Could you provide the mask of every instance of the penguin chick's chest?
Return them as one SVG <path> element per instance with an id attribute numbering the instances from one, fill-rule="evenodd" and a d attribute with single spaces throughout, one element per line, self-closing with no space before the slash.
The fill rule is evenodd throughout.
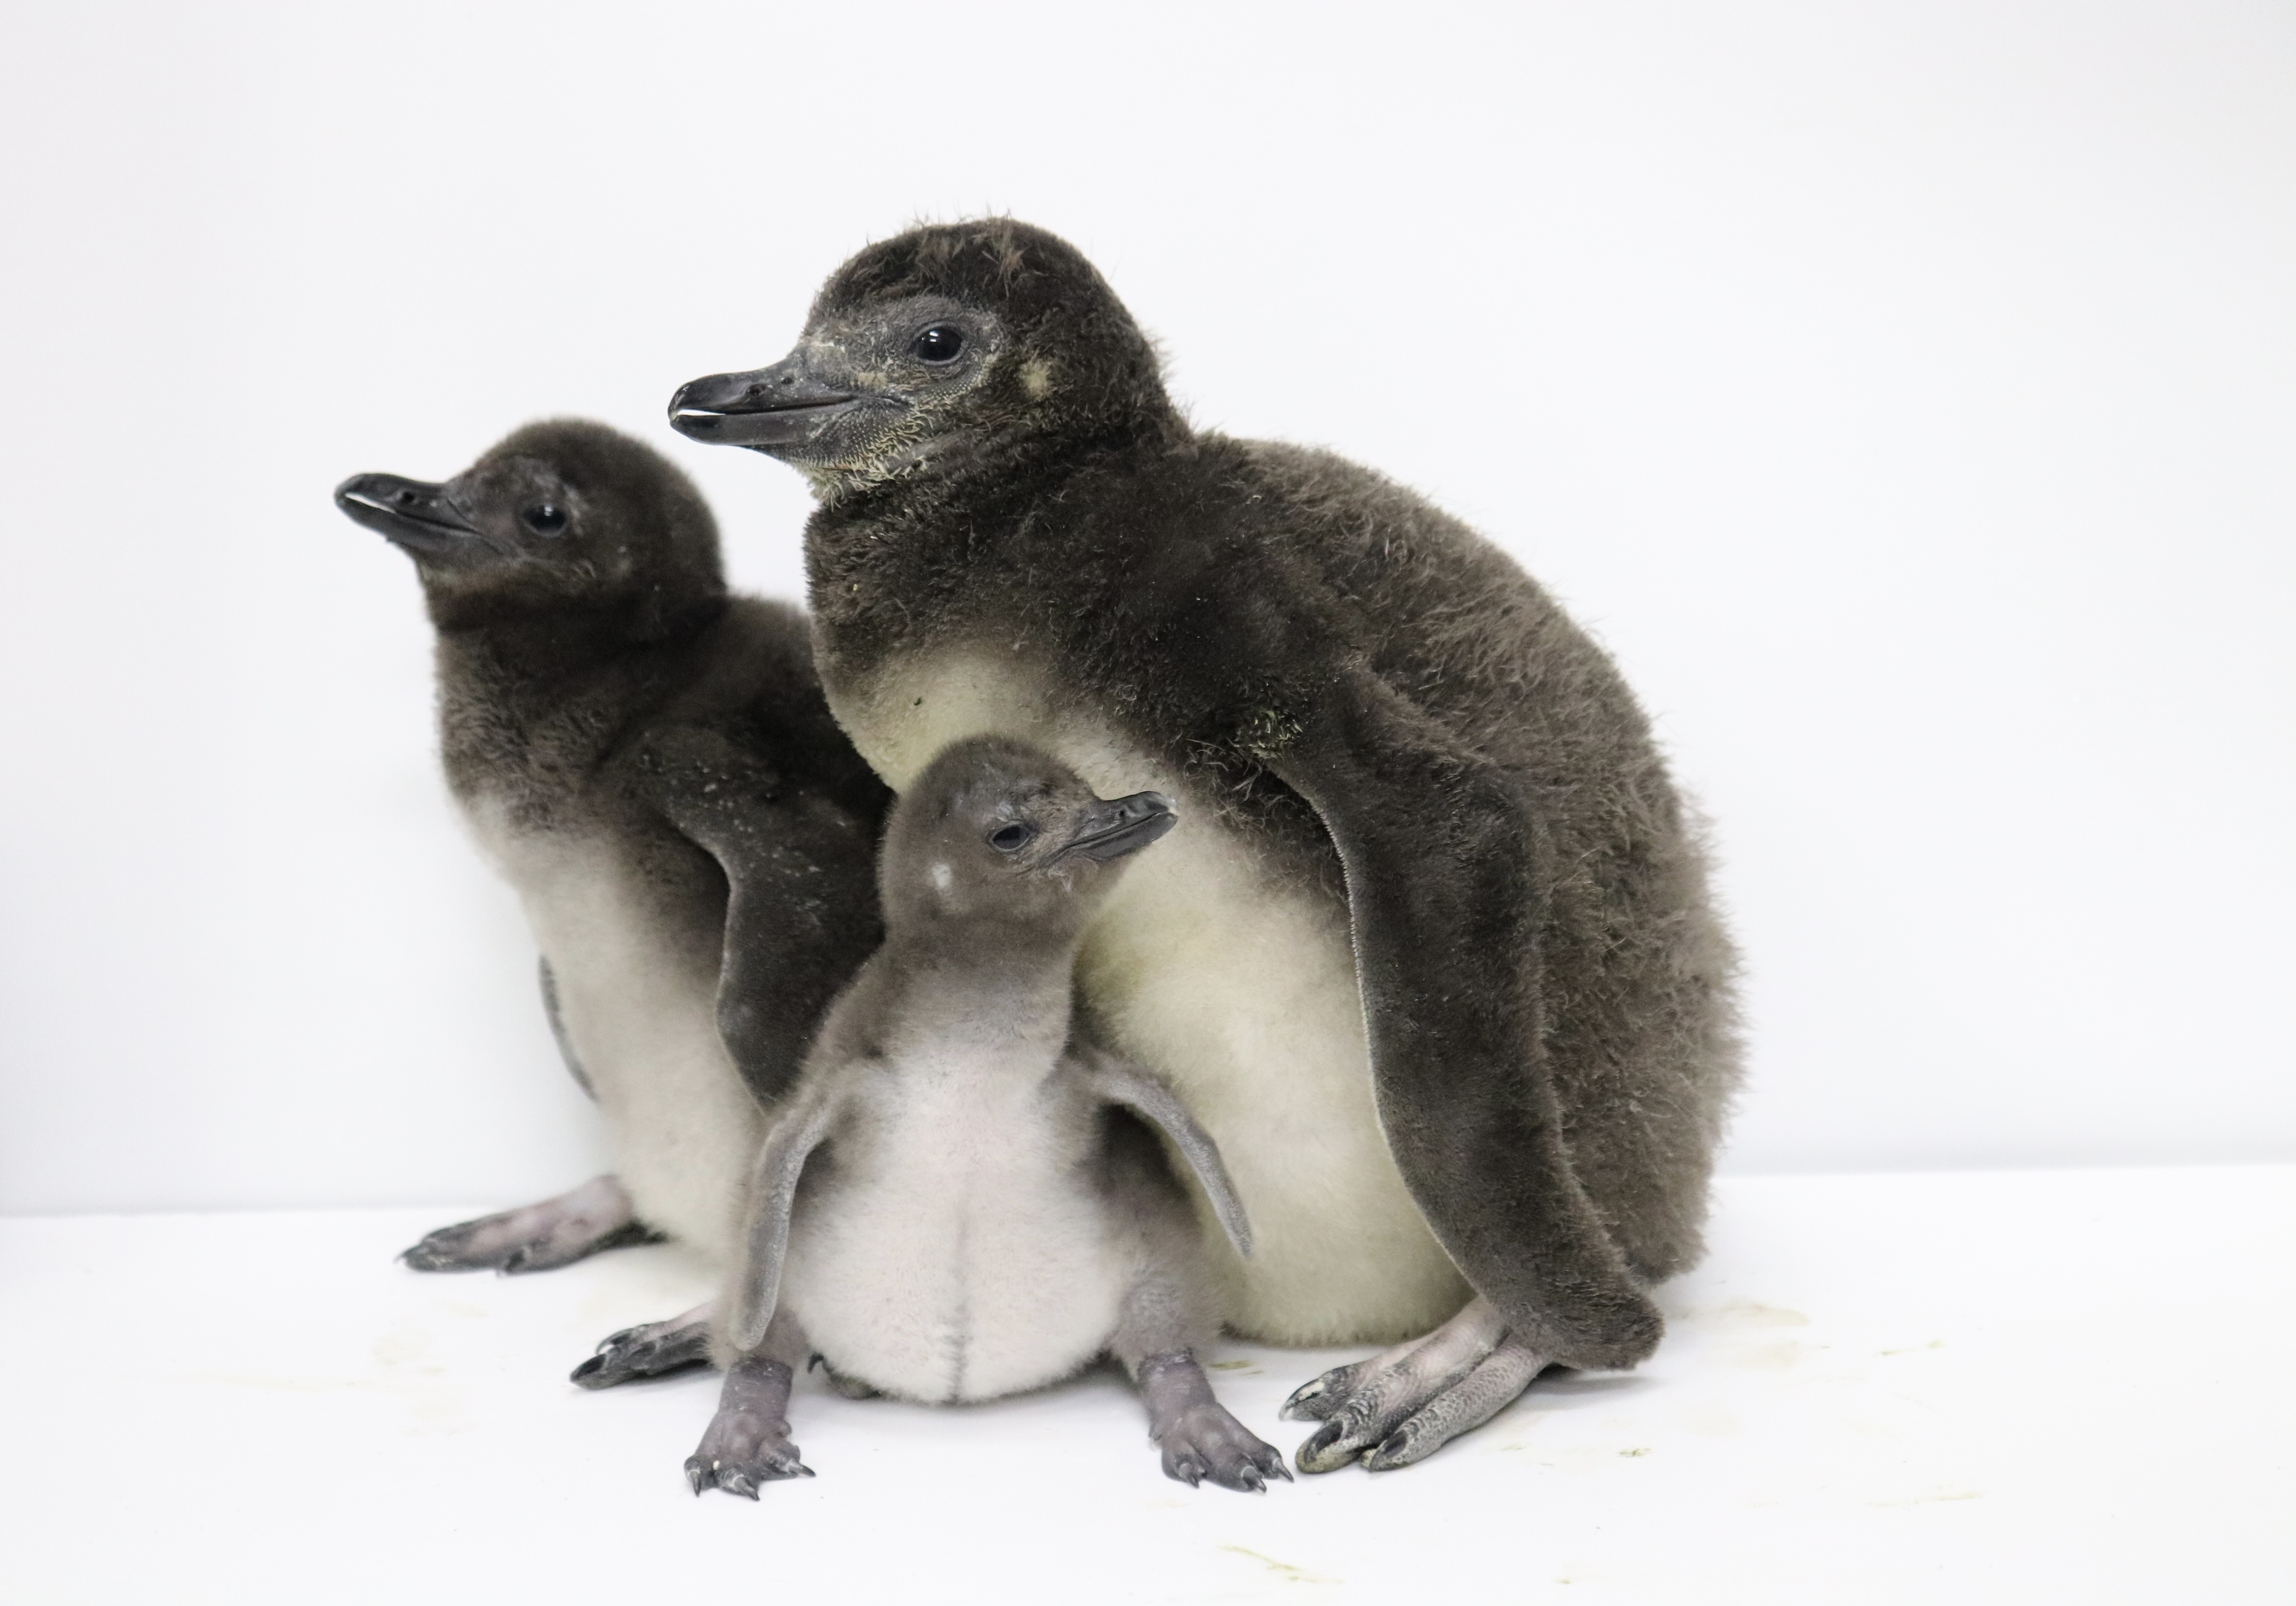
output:
<path id="1" fill-rule="evenodd" d="M 1070 1375 L 1099 1355 L 1116 1328 L 1128 1278 L 1088 1163 L 1098 1128 L 1091 1110 L 1069 1107 L 1044 1079 L 1017 1080 L 1010 1068 L 951 1057 L 935 1063 L 897 1065 L 832 1142 L 830 1165 L 808 1176 L 794 1209 L 781 1301 L 833 1368 L 888 1393 L 931 1403 L 983 1400 L 1043 1385 Z"/>

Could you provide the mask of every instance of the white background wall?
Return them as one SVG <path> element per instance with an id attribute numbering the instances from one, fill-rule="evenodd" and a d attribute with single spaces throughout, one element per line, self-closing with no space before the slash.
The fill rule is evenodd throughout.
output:
<path id="1" fill-rule="evenodd" d="M 914 219 L 1005 209 L 1077 240 L 1169 349 L 1175 389 L 1205 424 L 1331 445 L 1424 489 L 1513 551 L 1616 650 L 1719 827 L 1726 893 L 1750 956 L 1755 1077 L 1728 1163 L 1743 1170 L 2287 1158 L 2296 1153 L 2291 1039 L 2292 523 L 2296 491 L 2296 20 L 2285 5 L 2221 0 L 1339 7 L 774 5 L 20 6 L 0 61 L 0 494 L 9 602 L 0 637 L 0 1209 L 29 1211 L 512 1199 L 586 1175 L 596 1137 L 539 1020 L 518 914 L 457 835 L 432 763 L 427 630 L 403 559 L 331 511 L 331 486 L 359 469 L 443 477 L 529 416 L 593 414 L 670 451 L 716 501 L 743 584 L 795 594 L 801 485 L 775 463 L 680 442 L 660 422 L 676 383 L 782 354 L 819 278 L 852 250 Z"/>

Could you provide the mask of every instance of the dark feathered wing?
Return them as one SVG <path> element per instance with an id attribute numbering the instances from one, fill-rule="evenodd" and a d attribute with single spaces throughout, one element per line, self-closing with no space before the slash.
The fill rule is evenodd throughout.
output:
<path id="1" fill-rule="evenodd" d="M 793 1083 L 823 1012 L 882 937 L 873 870 L 875 847 L 869 826 L 822 798 L 785 789 L 766 764 L 710 731 L 680 726 L 652 737 L 644 758 L 656 781 L 657 805 L 673 826 L 715 857 L 726 877 L 727 905 L 718 1003 L 719 1032 L 742 1076 L 761 1102 L 771 1106 Z"/>
<path id="2" fill-rule="evenodd" d="M 1476 756 L 1369 671 L 1354 670 L 1321 699 L 1306 728 L 1265 761 L 1318 811 L 1343 864 L 1380 1117 L 1403 1176 L 1444 1247 L 1471 1282 L 1506 1315 L 1517 1335 L 1547 1358 L 1581 1366 L 1628 1366 L 1655 1348 L 1662 1321 L 1631 1274 L 1576 1177 L 1562 1137 L 1558 1103 L 1542 1045 L 1541 969 L 1536 938 L 1541 908 L 1540 831 L 1535 810 L 1502 770 Z"/>

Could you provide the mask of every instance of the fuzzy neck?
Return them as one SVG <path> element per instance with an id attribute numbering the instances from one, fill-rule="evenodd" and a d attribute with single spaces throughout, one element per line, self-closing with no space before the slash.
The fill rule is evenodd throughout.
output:
<path id="1" fill-rule="evenodd" d="M 688 609 L 673 628 L 663 629 L 657 619 L 634 622 L 627 607 L 558 608 L 439 630 L 437 650 L 442 749 L 451 783 L 459 793 L 505 774 L 577 776 L 596 762 L 636 721 L 657 707 L 689 677 L 692 657 L 726 605 L 721 595 Z"/>
<path id="2" fill-rule="evenodd" d="M 885 659 L 978 627 L 983 580 L 1011 568 L 1015 537 L 1039 537 L 1086 478 L 1125 479 L 1129 465 L 1168 453 L 1187 438 L 1176 418 L 1170 433 L 1128 429 L 1094 439 L 1016 454 L 1010 472 L 899 478 L 819 506 L 806 526 L 805 548 L 817 666 L 833 700 L 860 685 Z"/>
<path id="3" fill-rule="evenodd" d="M 1071 1010 L 1071 978 L 1079 938 L 1048 939 L 1040 929 L 980 921 L 964 921 L 891 934 L 873 963 L 882 969 L 902 1018 L 928 1024 L 931 1043 L 949 1048 L 991 1048 L 1028 1057 L 1057 1058 L 1068 1040 Z"/>

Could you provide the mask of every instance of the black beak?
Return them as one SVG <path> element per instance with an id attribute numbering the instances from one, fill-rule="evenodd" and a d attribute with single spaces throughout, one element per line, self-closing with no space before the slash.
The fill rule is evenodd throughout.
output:
<path id="1" fill-rule="evenodd" d="M 1075 834 L 1052 856 L 1055 860 L 1072 853 L 1103 863 L 1129 855 L 1160 840 L 1179 822 L 1171 799 L 1159 792 L 1144 791 L 1117 799 L 1099 801 L 1084 815 Z"/>
<path id="2" fill-rule="evenodd" d="M 403 548 L 418 554 L 437 554 L 484 537 L 450 500 L 443 486 L 381 473 L 356 475 L 338 487 L 333 496 L 337 505 L 355 521 L 381 534 Z"/>
<path id="3" fill-rule="evenodd" d="M 668 422 L 678 432 L 698 441 L 767 449 L 803 445 L 815 438 L 831 421 L 854 407 L 861 398 L 853 393 L 824 387 L 807 376 L 795 356 L 764 370 L 706 376 L 685 384 L 671 397 Z"/>

